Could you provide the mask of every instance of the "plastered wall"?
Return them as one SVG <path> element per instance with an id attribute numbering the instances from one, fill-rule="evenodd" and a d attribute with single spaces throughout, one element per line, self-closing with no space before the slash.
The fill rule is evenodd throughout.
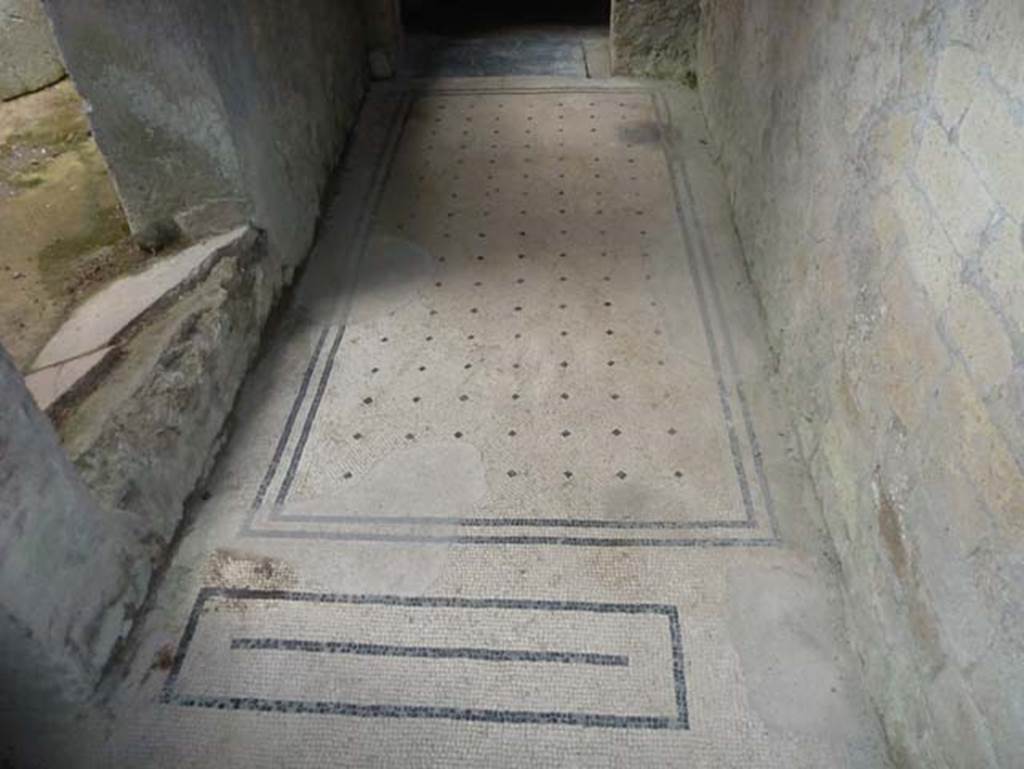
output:
<path id="1" fill-rule="evenodd" d="M 922 767 L 1018 767 L 1024 742 L 1024 184 L 1024 5 L 1017 0 L 703 0 L 699 47 L 699 88 L 733 199 L 736 224 L 778 359 L 778 381 L 786 394 L 842 568 L 851 630 L 897 763 Z"/>

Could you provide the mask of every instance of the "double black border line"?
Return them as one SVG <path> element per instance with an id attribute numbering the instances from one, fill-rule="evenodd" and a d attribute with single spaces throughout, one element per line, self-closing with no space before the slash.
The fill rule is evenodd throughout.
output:
<path id="1" fill-rule="evenodd" d="M 361 210 L 353 241 L 357 246 L 355 275 L 367 249 L 370 225 L 391 170 L 396 151 L 413 100 L 406 93 L 400 99 L 389 126 L 383 165 L 378 163 L 372 182 L 367 204 Z M 243 533 L 254 534 L 251 523 L 255 513 L 263 504 L 291 439 L 296 420 L 307 396 L 310 384 L 322 354 L 331 326 L 321 330 L 267 469 L 251 505 L 251 514 Z M 286 501 L 299 466 L 334 364 L 335 358 L 345 331 L 345 323 L 338 323 L 312 402 L 282 481 L 274 500 L 274 508 L 278 508 Z"/>

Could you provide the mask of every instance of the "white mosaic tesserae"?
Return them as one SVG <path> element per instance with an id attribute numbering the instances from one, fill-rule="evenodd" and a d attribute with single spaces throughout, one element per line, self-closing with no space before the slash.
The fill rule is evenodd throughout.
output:
<path id="1" fill-rule="evenodd" d="M 237 426 L 140 635 L 135 661 L 110 703 L 121 726 L 97 753 L 136 766 L 500 766 L 883 767 L 881 736 L 865 705 L 845 646 L 820 532 L 805 522 L 803 478 L 787 426 L 767 384 L 768 359 L 719 179 L 701 140 L 704 130 L 692 93 L 612 79 L 605 85 L 548 77 L 434 81 L 429 87 L 376 86 L 369 96 L 340 189 L 299 287 L 241 401 Z"/>

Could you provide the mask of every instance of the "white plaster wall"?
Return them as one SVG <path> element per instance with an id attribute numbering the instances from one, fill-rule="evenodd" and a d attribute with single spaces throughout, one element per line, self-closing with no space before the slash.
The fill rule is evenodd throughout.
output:
<path id="1" fill-rule="evenodd" d="M 780 382 L 789 400 L 843 570 L 850 622 L 868 682 L 898 762 L 917 767 L 1019 767 L 1024 739 L 1024 208 L 1024 3 L 1014 0 L 703 0 L 699 55 L 700 92 L 733 198 L 737 226 L 778 357 Z"/>

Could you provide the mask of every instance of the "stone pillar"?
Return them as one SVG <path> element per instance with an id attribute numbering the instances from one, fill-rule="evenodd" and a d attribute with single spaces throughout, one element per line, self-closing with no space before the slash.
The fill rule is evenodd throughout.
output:
<path id="1" fill-rule="evenodd" d="M 48 419 L 39 411 L 8 354 L 0 346 L 0 722 L 84 698 L 93 688 L 125 624 L 123 605 L 133 591 L 103 517 L 66 456 Z M 133 600 L 136 606 L 142 595 L 136 591 Z"/>

